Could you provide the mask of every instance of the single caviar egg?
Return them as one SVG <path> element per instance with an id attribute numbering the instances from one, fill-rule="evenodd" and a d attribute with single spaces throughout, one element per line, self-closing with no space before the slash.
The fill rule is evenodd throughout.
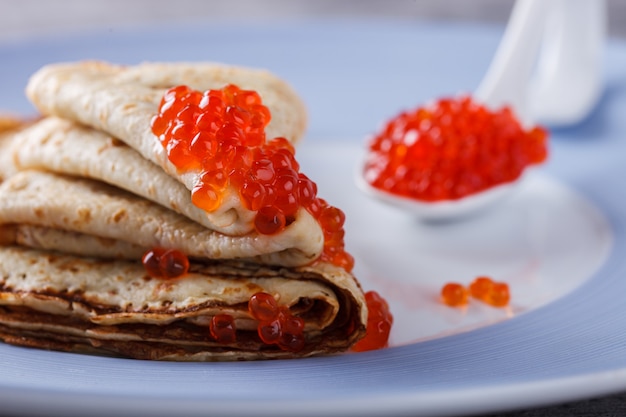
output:
<path id="1" fill-rule="evenodd" d="M 233 317 L 227 314 L 219 314 L 212 317 L 209 326 L 210 334 L 218 343 L 223 344 L 228 344 L 236 342 L 236 330 L 235 323 Z"/>
<path id="2" fill-rule="evenodd" d="M 186 274 L 189 268 L 189 259 L 185 254 L 178 250 L 174 249 L 155 248 L 148 251 L 143 255 L 142 260 L 144 267 L 150 276 L 155 278 L 172 279 L 180 277 Z"/>
<path id="3" fill-rule="evenodd" d="M 469 292 L 463 285 L 456 283 L 448 283 L 443 286 L 441 292 L 441 298 L 444 304 L 449 306 L 454 307 L 464 306 L 468 304 L 468 300 Z"/>
<path id="4" fill-rule="evenodd" d="M 278 305 L 274 297 L 268 293 L 260 292 L 251 296 L 248 303 L 248 308 L 251 316 L 260 321 L 271 321 L 277 318 L 279 311 Z"/>
<path id="5" fill-rule="evenodd" d="M 510 300 L 510 294 L 508 285 L 505 283 L 500 283 L 496 282 L 498 283 L 494 283 L 485 301 L 489 304 L 495 307 L 504 307 L 508 305 Z"/>
<path id="6" fill-rule="evenodd" d="M 438 100 L 431 105 L 404 112 L 391 120 L 370 141 L 363 176 L 372 186 L 391 193 L 423 201 L 455 200 L 516 179 L 520 176 L 526 167 L 544 162 L 547 157 L 547 131 L 540 127 L 524 128 L 508 106 L 494 112 L 466 97 Z"/>
<path id="7" fill-rule="evenodd" d="M 493 280 L 486 276 L 480 276 L 475 279 L 470 285 L 469 289 L 472 297 L 485 301 L 489 296 L 493 288 L 494 284 Z"/>

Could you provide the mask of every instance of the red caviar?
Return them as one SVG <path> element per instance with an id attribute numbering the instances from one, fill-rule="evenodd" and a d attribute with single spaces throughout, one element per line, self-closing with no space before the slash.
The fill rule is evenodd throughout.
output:
<path id="1" fill-rule="evenodd" d="M 446 305 L 453 306 L 458 306 L 468 304 L 468 295 L 485 303 L 495 307 L 505 307 L 509 304 L 510 298 L 509 286 L 506 283 L 493 281 L 489 276 L 478 276 L 466 289 L 463 285 L 456 283 L 449 283 L 445 284 L 441 291 L 442 300 Z"/>
<path id="2" fill-rule="evenodd" d="M 144 267 L 150 276 L 155 278 L 170 279 L 181 277 L 187 273 L 189 268 L 189 261 L 187 256 L 179 250 L 173 249 L 155 248 L 148 251 L 143 255 L 142 260 Z"/>
<path id="3" fill-rule="evenodd" d="M 263 292 L 259 292 L 251 296 L 248 303 L 248 309 L 253 318 L 258 321 L 257 332 L 261 340 L 268 345 L 278 345 L 282 350 L 294 352 L 300 351 L 305 347 L 306 341 L 304 335 L 304 321 L 302 318 L 292 315 L 288 308 L 283 306 L 279 306 L 274 298 L 269 294 Z"/>
<path id="4" fill-rule="evenodd" d="M 470 285 L 469 289 L 472 297 L 485 301 L 487 300 L 493 288 L 494 283 L 492 279 L 486 276 L 480 276 L 475 279 Z"/>
<path id="5" fill-rule="evenodd" d="M 390 311 L 388 303 L 376 291 L 370 291 L 365 294 L 366 303 L 368 310 L 368 319 L 366 329 L 366 335 L 352 347 L 352 351 L 360 352 L 385 348 L 388 344 L 388 340 L 393 320 L 393 316 Z"/>
<path id="6" fill-rule="evenodd" d="M 495 307 L 506 307 L 509 303 L 510 297 L 509 288 L 507 284 L 503 283 L 494 283 L 494 284 L 486 300 L 487 303 Z"/>
<path id="7" fill-rule="evenodd" d="M 481 300 L 486 303 L 495 307 L 503 307 L 507 306 L 510 300 L 510 294 L 508 285 L 506 283 L 493 281 L 489 276 L 479 276 L 470 285 L 470 291 L 473 297 Z"/>
<path id="8" fill-rule="evenodd" d="M 453 307 L 457 307 L 467 305 L 469 292 L 465 287 L 460 284 L 456 283 L 448 283 L 442 288 L 441 293 L 441 298 L 444 303 L 449 306 Z"/>
<path id="9" fill-rule="evenodd" d="M 344 215 L 341 211 L 317 197 L 317 185 L 299 170 L 299 165 L 295 159 L 294 149 L 287 139 L 280 137 L 266 140 L 265 129 L 271 118 L 270 110 L 262 104 L 261 98 L 255 91 L 243 90 L 234 85 L 228 85 L 219 90 L 209 90 L 203 93 L 182 85 L 172 88 L 165 93 L 161 101 L 158 114 L 153 117 L 151 124 L 152 130 L 166 151 L 170 161 L 181 171 L 200 171 L 199 181 L 192 189 L 192 203 L 209 212 L 217 209 L 221 203 L 227 188 L 231 185 L 237 191 L 244 207 L 255 212 L 254 224 L 258 233 L 268 235 L 279 233 L 294 221 L 298 210 L 302 207 L 317 219 L 324 231 L 325 243 L 321 260 L 333 263 L 349 271 L 353 268 L 354 260 L 344 249 L 343 232 Z"/>
<path id="10" fill-rule="evenodd" d="M 260 321 L 272 321 L 277 317 L 279 309 L 278 305 L 274 297 L 268 293 L 260 292 L 251 296 L 248 303 L 248 309 L 251 315 L 256 319 Z"/>
<path id="11" fill-rule="evenodd" d="M 364 172 L 366 180 L 375 187 L 399 195 L 426 201 L 454 200 L 518 178 L 527 166 L 545 161 L 547 157 L 547 131 L 539 126 L 525 131 L 508 106 L 494 112 L 466 97 L 439 100 L 431 105 L 402 113 L 388 122 L 369 144 L 369 153 Z"/>
<path id="12" fill-rule="evenodd" d="M 233 317 L 227 314 L 217 314 L 219 315 L 213 316 L 209 324 L 209 328 L 211 336 L 219 343 L 224 344 L 228 344 L 236 342 L 236 329 Z"/>

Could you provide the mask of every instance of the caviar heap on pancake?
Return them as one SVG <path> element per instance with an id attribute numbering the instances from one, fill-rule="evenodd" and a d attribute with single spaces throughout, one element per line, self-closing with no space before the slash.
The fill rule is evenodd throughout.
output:
<path id="1" fill-rule="evenodd" d="M 423 201 L 455 200 L 484 190 L 497 185 L 513 181 L 518 178 L 526 167 L 544 162 L 547 157 L 547 131 L 541 127 L 523 128 L 510 108 L 506 107 L 496 111 L 492 111 L 477 103 L 467 96 L 449 99 L 440 99 L 431 105 L 404 112 L 389 121 L 370 142 L 368 156 L 364 170 L 365 179 L 374 187 L 399 195 Z"/>
<path id="2" fill-rule="evenodd" d="M 200 171 L 200 180 L 192 192 L 192 203 L 209 212 L 218 208 L 228 187 L 232 187 L 238 191 L 243 207 L 255 212 L 255 228 L 258 233 L 268 235 L 277 234 L 295 220 L 296 213 L 301 207 L 307 210 L 319 223 L 324 233 L 325 243 L 320 260 L 332 263 L 350 271 L 354 264 L 353 257 L 344 250 L 343 227 L 345 217 L 342 211 L 328 204 L 322 199 L 317 197 L 317 186 L 299 168 L 292 145 L 284 138 L 265 138 L 265 128 L 272 118 L 269 109 L 262 104 L 261 97 L 255 91 L 243 90 L 234 85 L 228 85 L 218 90 L 209 90 L 203 93 L 184 86 L 177 86 L 166 92 L 159 106 L 159 113 L 152 119 L 152 130 L 166 150 L 169 159 L 180 171 Z"/>
<path id="3" fill-rule="evenodd" d="M 350 273 L 355 261 L 344 249 L 344 213 L 317 196 L 317 185 L 300 171 L 293 146 L 284 138 L 266 138 L 265 129 L 272 116 L 256 91 L 243 90 L 234 85 L 228 85 L 221 89 L 202 92 L 193 90 L 186 86 L 177 86 L 167 91 L 160 103 L 159 112 L 152 120 L 152 130 L 166 151 L 169 159 L 180 171 L 200 172 L 199 180 L 192 192 L 192 203 L 209 212 L 217 209 L 229 187 L 237 192 L 244 207 L 255 212 L 254 227 L 259 234 L 269 235 L 278 234 L 295 220 L 298 210 L 304 208 L 319 222 L 324 234 L 324 247 L 319 260 L 337 265 Z M 251 297 L 248 304 L 249 313 L 257 322 L 257 334 L 266 345 L 276 345 L 284 350 L 297 352 L 305 347 L 304 320 L 291 314 L 288 308 L 279 305 L 271 294 L 260 292 Z M 393 319 L 386 301 L 375 292 L 367 292 L 366 297 L 369 314 L 367 334 L 354 350 L 371 350 L 386 346 Z M 143 262 L 151 276 L 159 278 L 178 278 L 187 271 L 188 261 L 179 253 L 156 248 L 146 253 Z M 220 343 L 229 343 L 236 339 L 236 329 L 230 316 L 223 315 L 212 318 L 210 330 L 212 337 Z"/>

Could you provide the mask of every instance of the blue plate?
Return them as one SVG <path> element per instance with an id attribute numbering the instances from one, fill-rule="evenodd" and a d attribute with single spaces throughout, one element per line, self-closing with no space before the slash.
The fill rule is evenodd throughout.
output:
<path id="1" fill-rule="evenodd" d="M 414 343 L 400 343 L 381 351 L 297 360 L 238 363 L 160 363 L 51 352 L 0 345 L 0 412 L 51 415 L 202 415 L 349 415 L 370 416 L 467 414 L 541 405 L 626 390 L 626 261 L 623 257 L 626 233 L 626 197 L 623 185 L 626 169 L 626 44 L 611 40 L 606 50 L 606 89 L 596 111 L 580 125 L 552 131 L 551 162 L 541 169 L 548 176 L 591 203 L 612 235 L 611 247 L 600 265 L 577 286 L 523 313 L 488 325 Z M 437 25 L 421 22 L 325 20 L 266 25 L 245 24 L 177 27 L 121 33 L 97 33 L 74 37 L 46 39 L 0 46 L 0 109 L 25 114 L 35 113 L 22 92 L 29 75 L 46 63 L 93 58 L 128 64 L 149 60 L 206 60 L 267 68 L 290 82 L 309 106 L 310 126 L 306 140 L 315 155 L 329 155 L 328 160 L 307 160 L 307 165 L 320 172 L 354 162 L 349 158 L 344 162 L 338 157 L 358 152 L 364 141 L 387 117 L 435 97 L 470 91 L 478 84 L 498 43 L 503 28 L 465 25 Z M 358 261 L 366 258 L 358 245 L 353 252 Z M 337 194 L 357 193 L 352 189 Z M 353 230 L 368 225 L 352 225 Z"/>

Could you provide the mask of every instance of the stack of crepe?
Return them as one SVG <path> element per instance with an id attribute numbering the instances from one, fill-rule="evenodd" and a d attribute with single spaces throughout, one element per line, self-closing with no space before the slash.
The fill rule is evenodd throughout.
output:
<path id="1" fill-rule="evenodd" d="M 183 84 L 197 90 L 219 89 L 230 83 L 259 93 L 272 115 L 265 137 L 284 137 L 295 143 L 303 134 L 306 116 L 300 99 L 283 81 L 264 71 L 210 64 L 150 63 L 127 67 L 98 62 L 47 65 L 32 76 L 26 89 L 28 97 L 44 117 L 24 126 L 5 126 L 0 139 L 0 338 L 11 344 L 67 351 L 116 355 L 144 359 L 199 361 L 300 357 L 346 351 L 364 334 L 367 313 L 362 291 L 356 279 L 342 268 L 317 260 L 323 248 L 324 235 L 317 221 L 303 208 L 284 231 L 275 235 L 258 235 L 253 226 L 254 213 L 244 208 L 235 192 L 225 197 L 219 209 L 208 213 L 191 204 L 190 191 L 197 180 L 197 174 L 177 172 L 151 130 L 150 123 L 167 88 Z M 261 341 L 256 332 L 257 323 L 248 310 L 248 299 L 257 292 L 271 293 L 280 305 L 304 320 L 305 347 L 295 353 Z M 190 272 L 174 281 L 150 278 L 141 262 L 142 254 L 155 247 L 178 249 L 191 258 Z M 233 343 L 219 343 L 210 336 L 207 323 L 218 313 L 233 316 L 238 335 Z"/>

